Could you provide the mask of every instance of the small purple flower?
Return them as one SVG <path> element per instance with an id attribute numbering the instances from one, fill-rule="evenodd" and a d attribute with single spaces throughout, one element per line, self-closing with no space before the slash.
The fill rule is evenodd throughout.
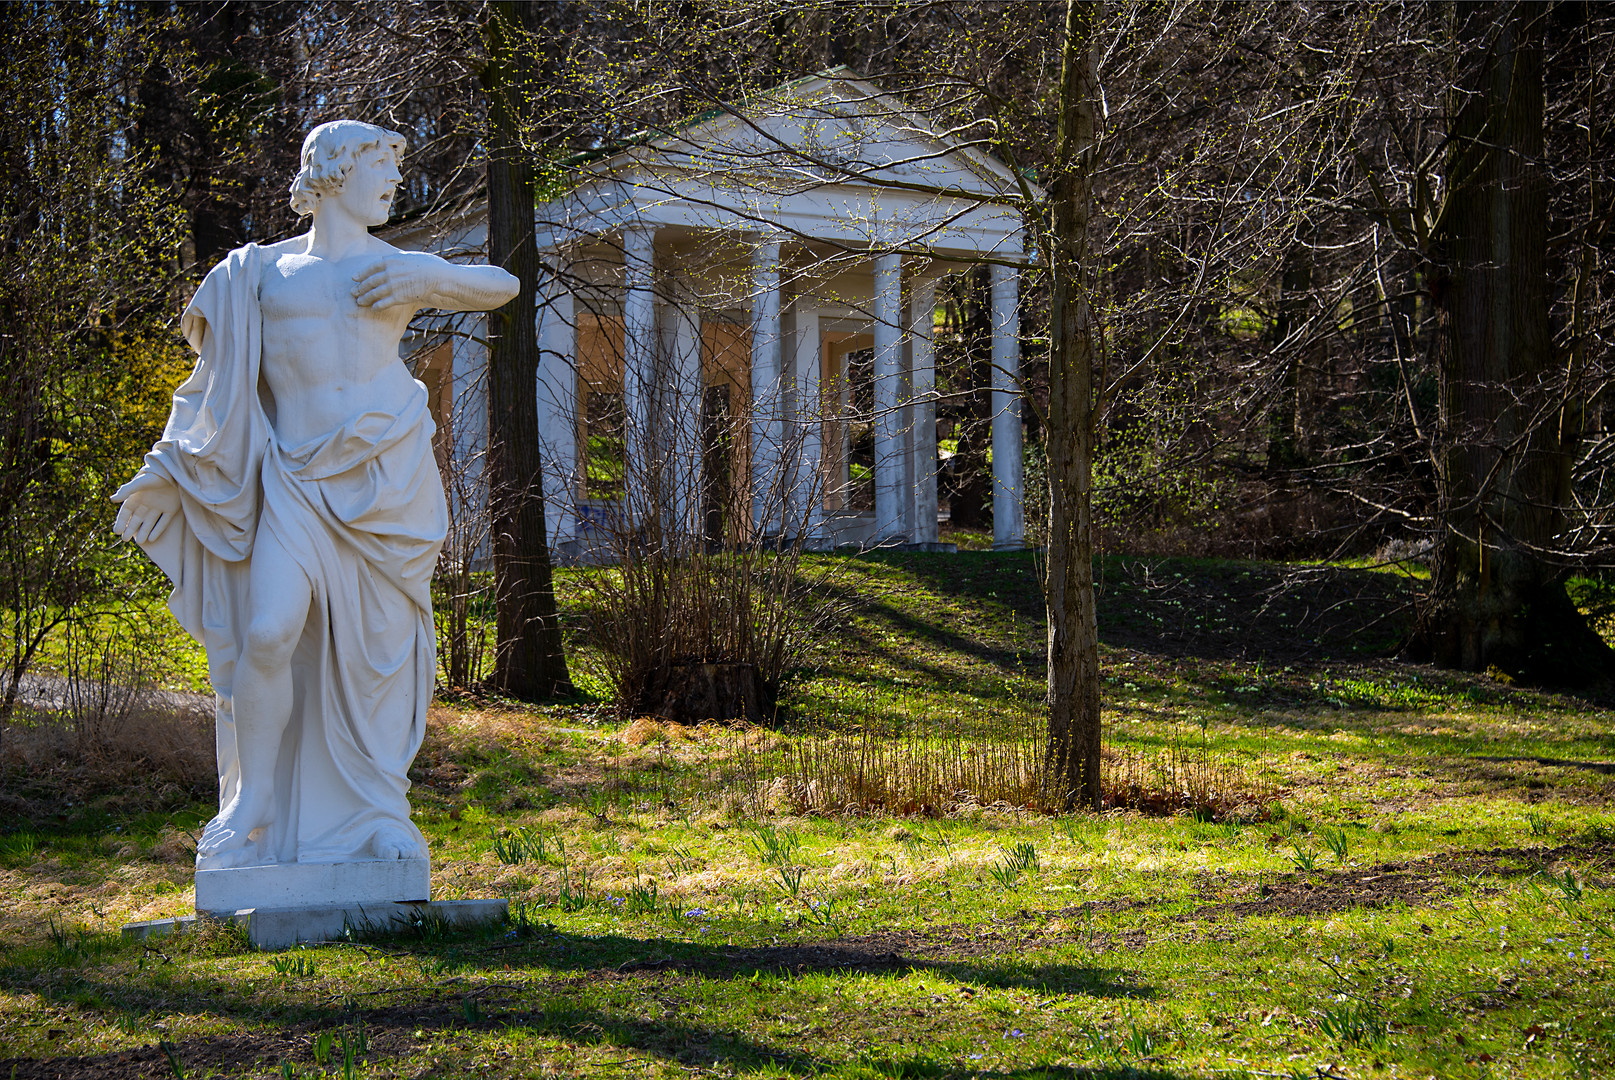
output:
<path id="1" fill-rule="evenodd" d="M 1025 1033 L 1020 1029 L 1011 1029 L 1006 1036 L 1008 1038 L 1021 1038 L 1025 1037 Z"/>

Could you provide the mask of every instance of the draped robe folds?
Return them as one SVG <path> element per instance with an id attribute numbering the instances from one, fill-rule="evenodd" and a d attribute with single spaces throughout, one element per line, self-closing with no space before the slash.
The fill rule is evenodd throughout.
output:
<path id="1" fill-rule="evenodd" d="M 212 269 L 182 316 L 182 331 L 199 358 L 191 377 L 176 390 L 165 431 L 141 467 L 170 479 L 180 491 L 182 515 L 143 547 L 175 585 L 168 603 L 183 627 L 205 647 L 215 699 L 220 808 L 234 798 L 240 776 L 230 687 L 249 627 L 248 574 L 254 540 L 266 528 L 300 564 L 312 585 L 310 615 L 292 659 L 293 707 L 275 762 L 274 815 L 257 862 L 330 862 L 372 857 L 370 844 L 381 831 L 413 838 L 425 858 L 425 841 L 409 818 L 407 770 L 421 744 L 435 671 L 435 637 L 430 602 L 430 578 L 447 530 L 446 504 L 432 449 L 433 424 L 423 386 L 402 413 L 362 412 L 324 436 L 290 447 L 276 441 L 272 397 L 260 378 L 262 319 L 257 296 L 265 252 L 249 243 Z"/>

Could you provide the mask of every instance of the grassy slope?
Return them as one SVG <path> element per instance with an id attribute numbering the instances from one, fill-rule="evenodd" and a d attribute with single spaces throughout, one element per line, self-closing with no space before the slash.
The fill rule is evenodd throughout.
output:
<path id="1" fill-rule="evenodd" d="M 1201 561 L 1106 562 L 1102 625 L 1108 742 L 1119 752 L 1191 747 L 1282 793 L 1278 816 L 1242 826 L 1122 814 L 1064 819 L 974 808 L 945 819 L 749 816 L 747 798 L 808 726 L 996 733 L 1021 727 L 1037 710 L 1042 632 L 1031 557 L 982 554 L 849 560 L 840 579 L 857 613 L 792 688 L 786 733 L 671 732 L 632 746 L 596 703 L 532 710 L 436 707 L 414 794 L 441 896 L 510 895 L 521 918 L 499 936 L 379 940 L 263 956 L 218 933 L 144 949 L 117 941 L 120 923 L 188 909 L 187 836 L 208 809 L 114 817 L 75 806 L 33 843 L 0 838 L 0 1060 L 0 1076 L 171 1076 L 159 1039 L 171 1042 L 188 1075 L 322 1074 L 314 1056 L 320 1032 L 364 1033 L 363 1075 L 926 1075 L 1607 1076 L 1615 1056 L 1609 964 L 1615 851 L 1610 714 L 1597 705 L 1374 659 L 1397 633 L 1401 583 L 1388 575 Z M 544 849 L 509 865 L 497 858 L 491 836 L 521 829 Z M 326 1065 L 341 1076 L 340 1037 Z"/>

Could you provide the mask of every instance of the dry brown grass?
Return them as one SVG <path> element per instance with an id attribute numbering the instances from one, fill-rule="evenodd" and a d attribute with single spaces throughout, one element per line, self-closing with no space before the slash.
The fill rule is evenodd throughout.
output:
<path id="1" fill-rule="evenodd" d="M 1021 729 L 982 739 L 909 733 L 809 736 L 799 739 L 788 754 L 780 755 L 775 745 L 754 753 L 741 774 L 752 779 L 756 810 L 808 814 L 954 816 L 994 807 L 1055 814 L 1064 808 L 1051 802 L 1041 783 L 1045 738 L 1039 719 L 1027 716 Z M 1106 747 L 1101 760 L 1101 783 L 1106 809 L 1125 808 L 1152 815 L 1188 814 L 1206 820 L 1258 820 L 1279 793 L 1255 771 L 1175 739 L 1158 752 Z"/>
<path id="2" fill-rule="evenodd" d="M 783 773 L 768 784 L 768 799 L 779 808 L 801 813 L 845 812 L 940 816 L 970 807 L 998 804 L 1034 808 L 1039 804 L 1038 783 L 1041 748 L 1028 738 L 985 740 L 914 735 L 883 736 L 867 733 L 853 736 L 806 737 L 799 741 Z"/>
<path id="3" fill-rule="evenodd" d="M 0 809 L 22 821 L 47 819 L 67 807 L 99 804 L 104 810 L 126 813 L 173 807 L 212 796 L 217 786 L 213 710 L 205 698 L 166 694 L 141 695 L 116 725 L 104 725 L 90 734 L 65 711 L 21 710 L 0 736 Z"/>
<path id="4" fill-rule="evenodd" d="M 1175 742 L 1160 751 L 1149 754 L 1105 748 L 1102 761 L 1102 783 L 1106 808 L 1129 809 L 1152 815 L 1188 814 L 1204 820 L 1248 822 L 1265 819 L 1280 791 L 1260 775 L 1235 763 L 1217 759 L 1204 752 Z"/>
<path id="5" fill-rule="evenodd" d="M 652 717 L 638 717 L 623 731 L 621 738 L 624 743 L 631 746 L 642 746 L 653 743 L 675 743 L 688 741 L 696 737 L 696 729 L 673 721 L 664 722 Z"/>

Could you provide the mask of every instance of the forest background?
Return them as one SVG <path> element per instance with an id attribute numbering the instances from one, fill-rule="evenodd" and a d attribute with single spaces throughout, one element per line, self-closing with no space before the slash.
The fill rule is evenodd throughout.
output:
<path id="1" fill-rule="evenodd" d="M 150 566 L 111 543 L 108 496 L 159 432 L 168 393 L 189 363 L 174 333 L 175 313 L 202 273 L 233 246 L 294 231 L 284 191 L 303 131 L 337 115 L 372 120 L 408 133 L 412 146 L 396 214 L 405 218 L 492 198 L 494 262 L 534 258 L 499 208 L 566 185 L 575 156 L 842 63 L 901 97 L 952 139 L 985 149 L 1043 186 L 1021 203 L 1043 269 L 1031 273 L 1023 316 L 1029 489 L 1049 618 L 1050 764 L 1073 798 L 1096 801 L 1099 709 L 1091 559 L 1095 551 L 1420 562 L 1433 570 L 1401 646 L 1407 656 L 1549 685 L 1600 682 L 1613 669 L 1602 638 L 1614 489 L 1607 421 L 1615 203 L 1607 48 L 1615 20 L 1598 5 L 788 4 L 778 5 L 285 3 L 14 5 L 3 14 L 8 53 L 3 250 L 0 577 L 6 648 L 0 715 L 8 715 L 43 644 L 112 598 L 158 587 Z M 942 415 L 958 434 L 949 476 L 954 526 L 979 525 L 988 513 L 985 269 L 951 279 L 938 344 Z M 552 607 L 513 608 L 549 590 L 547 568 L 519 590 L 501 586 L 497 686 L 531 696 L 567 687 Z M 528 498 L 495 524 L 497 574 L 546 561 Z M 532 341 L 495 336 L 493 387 L 530 385 Z M 559 673 L 510 671 L 534 632 Z"/>
<path id="2" fill-rule="evenodd" d="M 0 1074 L 18 1077 L 607 1075 L 1130 1077 L 1592 1077 L 1615 1062 L 1615 750 L 1605 634 L 1615 605 L 1610 384 L 1615 203 L 1615 8 L 1588 3 L 675 3 L 287 2 L 0 5 L 0 844 Z M 410 792 L 441 896 L 505 897 L 512 921 L 486 934 L 427 925 L 264 957 L 229 930 L 129 942 L 122 925 L 190 911 L 195 833 L 214 811 L 213 703 L 192 680 L 203 665 L 162 610 L 167 585 L 140 552 L 112 541 L 110 496 L 156 437 L 191 359 L 174 326 L 200 276 L 231 247 L 295 232 L 285 192 L 309 126 L 348 115 L 407 133 L 400 220 L 489 202 L 492 261 L 536 273 L 524 208 L 575 179 L 573 159 L 839 64 L 899 96 L 938 130 L 1036 181 L 1014 196 L 1038 256 L 1022 291 L 1030 552 L 808 554 L 752 548 L 716 553 L 699 582 L 752 581 L 792 635 L 790 678 L 768 723 L 678 724 L 638 714 L 621 691 L 641 596 L 666 590 L 668 569 L 549 568 L 537 499 L 508 499 L 475 526 L 503 537 L 492 572 L 447 558 L 437 584 L 445 666 Z M 946 490 L 960 547 L 985 546 L 991 369 L 987 267 L 949 279 L 937 328 L 939 413 L 955 437 Z M 494 330 L 493 414 L 507 434 L 506 490 L 531 478 L 531 318 L 517 307 Z"/>

